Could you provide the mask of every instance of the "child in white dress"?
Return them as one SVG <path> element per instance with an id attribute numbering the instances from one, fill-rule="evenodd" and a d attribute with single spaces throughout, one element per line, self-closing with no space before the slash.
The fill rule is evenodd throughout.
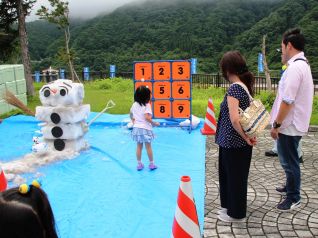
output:
<path id="1" fill-rule="evenodd" d="M 136 89 L 134 96 L 134 102 L 130 110 L 130 117 L 133 123 L 132 136 L 133 140 L 137 142 L 137 147 L 136 154 L 138 163 L 137 168 L 138 171 L 143 170 L 144 166 L 141 160 L 141 156 L 143 145 L 144 143 L 145 145 L 149 160 L 149 170 L 154 170 L 158 168 L 154 163 L 152 147 L 151 146 L 151 142 L 154 138 L 154 134 L 152 130 L 152 126 L 157 126 L 161 124 L 152 120 L 152 111 L 151 106 L 149 102 L 150 101 L 151 93 L 149 89 L 145 86 L 141 86 Z"/>

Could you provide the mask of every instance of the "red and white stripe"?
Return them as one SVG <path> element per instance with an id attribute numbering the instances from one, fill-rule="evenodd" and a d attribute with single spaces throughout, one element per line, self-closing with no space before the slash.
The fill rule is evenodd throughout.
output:
<path id="1" fill-rule="evenodd" d="M 216 122 L 214 106 L 211 98 L 209 98 L 208 103 L 208 105 L 205 120 L 204 126 L 201 130 L 201 133 L 204 135 L 214 135 L 216 131 L 216 127 L 217 123 Z"/>
<path id="2" fill-rule="evenodd" d="M 193 197 L 192 189 L 191 180 L 189 176 L 182 176 L 181 181 L 178 197 L 176 210 L 173 224 L 172 235 L 173 238 L 201 238 L 199 224 L 197 214 L 195 203 Z"/>
<path id="3" fill-rule="evenodd" d="M 7 181 L 4 173 L 1 167 L 0 168 L 0 192 L 4 191 L 7 187 Z"/>

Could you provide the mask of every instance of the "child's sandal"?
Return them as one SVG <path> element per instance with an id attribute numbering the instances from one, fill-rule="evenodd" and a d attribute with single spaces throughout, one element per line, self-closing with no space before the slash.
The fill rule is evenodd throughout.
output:
<path id="1" fill-rule="evenodd" d="M 142 163 L 138 163 L 137 168 L 138 171 L 142 170 L 144 167 L 144 165 Z"/>
<path id="2" fill-rule="evenodd" d="M 154 170 L 158 168 L 154 163 L 150 163 L 149 165 L 149 169 L 152 170 Z"/>

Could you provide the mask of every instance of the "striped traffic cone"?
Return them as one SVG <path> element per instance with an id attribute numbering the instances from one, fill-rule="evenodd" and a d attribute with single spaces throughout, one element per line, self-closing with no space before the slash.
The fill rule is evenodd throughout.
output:
<path id="1" fill-rule="evenodd" d="M 181 176 L 181 182 L 177 201 L 177 205 L 174 218 L 172 232 L 172 238 L 199 238 L 201 237 L 200 233 L 200 229 L 198 220 L 196 208 L 194 200 L 192 191 L 191 180 L 189 176 Z"/>
<path id="2" fill-rule="evenodd" d="M 3 171 L 1 167 L 0 168 L 0 192 L 4 191 L 7 187 L 7 181 Z"/>
<path id="3" fill-rule="evenodd" d="M 204 135 L 215 135 L 216 131 L 216 125 L 215 112 L 212 100 L 213 99 L 209 98 L 208 103 L 208 105 L 205 119 L 204 126 L 205 127 L 201 128 L 201 133 Z"/>

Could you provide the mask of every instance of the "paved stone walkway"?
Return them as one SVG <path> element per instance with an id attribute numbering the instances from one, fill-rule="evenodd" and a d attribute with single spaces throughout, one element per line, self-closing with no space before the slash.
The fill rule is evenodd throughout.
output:
<path id="1" fill-rule="evenodd" d="M 252 160 L 250 169 L 247 204 L 247 218 L 245 223 L 226 223 L 217 219 L 217 212 L 220 206 L 219 198 L 218 169 L 218 149 L 214 141 L 214 136 L 208 136 L 206 150 L 206 183 L 205 206 L 205 215 L 204 238 L 219 237 L 223 238 L 232 237 L 267 237 L 271 238 L 286 237 L 302 237 L 307 238 L 314 237 L 318 237 L 318 135 L 317 128 L 313 128 L 316 129 L 302 139 L 302 146 L 304 163 L 301 166 L 302 176 L 301 199 L 302 207 L 290 212 L 280 212 L 274 208 L 281 199 L 281 195 L 275 191 L 275 187 L 284 183 L 285 179 L 284 173 L 277 157 L 265 157 L 264 152 L 272 147 L 272 140 L 267 130 L 263 136 L 258 139 L 258 145 L 254 148 Z"/>

